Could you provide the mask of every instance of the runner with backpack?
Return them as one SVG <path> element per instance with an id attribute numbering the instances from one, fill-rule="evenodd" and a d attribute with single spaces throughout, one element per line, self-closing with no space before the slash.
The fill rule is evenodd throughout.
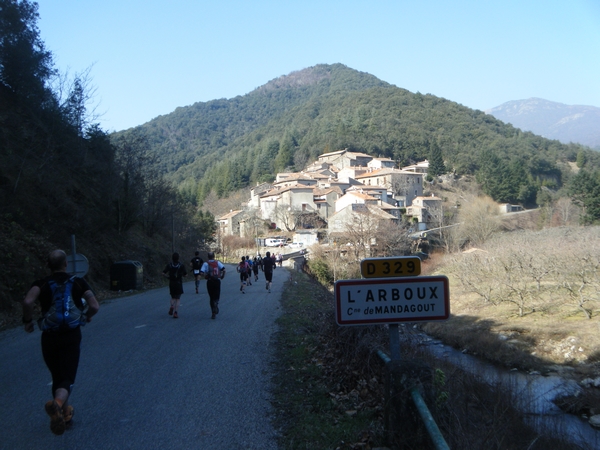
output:
<path id="1" fill-rule="evenodd" d="M 29 333 L 34 332 L 33 316 L 34 304 L 39 301 L 42 315 L 37 323 L 42 332 L 41 342 L 43 358 L 52 376 L 52 399 L 45 404 L 45 411 L 49 415 L 51 432 L 60 436 L 71 425 L 74 412 L 73 407 L 67 403 L 76 377 L 80 356 L 80 347 L 82 336 L 80 327 L 91 321 L 91 317 L 99 311 L 99 304 L 85 279 L 67 274 L 67 254 L 61 250 L 54 250 L 48 257 L 48 267 L 51 271 L 51 275 L 41 280 L 35 281 L 22 302 L 24 330 Z"/>
<path id="2" fill-rule="evenodd" d="M 216 260 L 214 252 L 208 252 L 208 261 L 203 264 L 201 270 L 201 274 L 204 275 L 207 281 L 207 291 L 209 295 L 211 311 L 212 313 L 211 319 L 215 319 L 219 311 L 218 305 L 220 298 L 220 293 L 221 281 L 225 276 L 225 266 L 220 261 Z"/>
<path id="3" fill-rule="evenodd" d="M 245 293 L 245 287 L 247 283 L 248 275 L 248 269 L 249 267 L 247 262 L 245 256 L 242 256 L 240 262 L 237 267 L 237 271 L 240 275 L 240 290 L 244 295 Z"/>
<path id="4" fill-rule="evenodd" d="M 252 270 L 253 262 L 249 256 L 249 255 L 246 256 L 247 270 L 247 281 L 248 285 L 252 285 Z"/>

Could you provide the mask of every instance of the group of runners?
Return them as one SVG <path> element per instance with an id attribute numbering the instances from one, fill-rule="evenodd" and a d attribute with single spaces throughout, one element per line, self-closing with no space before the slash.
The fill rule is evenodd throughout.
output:
<path id="1" fill-rule="evenodd" d="M 191 259 L 190 264 L 195 280 L 195 292 L 199 293 L 200 279 L 205 278 L 210 301 L 211 313 L 211 319 L 215 319 L 219 311 L 218 305 L 220 299 L 221 281 L 225 276 L 226 271 L 225 267 L 220 261 L 216 260 L 213 252 L 208 252 L 208 261 L 204 261 L 197 250 L 195 256 Z M 255 257 L 243 256 L 237 267 L 237 271 L 240 275 L 240 291 L 245 294 L 245 288 L 252 285 L 252 279 L 258 282 L 260 270 L 264 273 L 266 282 L 266 289 L 270 294 L 272 282 L 273 271 L 276 267 L 276 256 L 267 252 L 264 258 L 259 254 Z M 176 252 L 172 254 L 172 260 L 163 271 L 163 276 L 169 279 L 170 305 L 168 314 L 175 318 L 179 317 L 178 312 L 183 291 L 183 279 L 187 274 L 186 268 L 180 261 L 180 254 Z"/>
<path id="2" fill-rule="evenodd" d="M 50 419 L 50 430 L 57 435 L 61 435 L 71 426 L 74 410 L 69 399 L 79 365 L 81 336 L 80 326 L 85 325 L 99 310 L 99 304 L 85 279 L 67 274 L 67 254 L 58 248 L 48 255 L 48 267 L 51 273 L 48 277 L 35 281 L 22 301 L 24 330 L 29 333 L 34 332 L 34 321 L 35 303 L 39 304 L 41 315 L 37 322 L 42 332 L 41 342 L 43 358 L 52 376 L 52 398 L 43 406 Z M 216 259 L 213 252 L 208 252 L 208 261 L 203 261 L 198 251 L 190 262 L 195 281 L 196 293 L 199 293 L 200 280 L 205 277 L 213 320 L 219 312 L 221 281 L 225 276 L 226 270 L 224 265 Z M 169 279 L 170 303 L 168 314 L 177 319 L 183 285 L 182 279 L 187 275 L 186 267 L 180 261 L 180 255 L 175 252 L 163 271 L 163 275 Z M 243 256 L 242 261 L 245 272 L 239 272 L 243 290 L 246 281 L 258 281 L 258 275 L 261 270 L 265 274 L 266 288 L 270 294 L 273 272 L 276 266 L 274 257 L 268 251 L 265 258 L 258 256 L 252 259 Z"/>
<path id="3" fill-rule="evenodd" d="M 242 256 L 240 262 L 237 267 L 237 271 L 240 275 L 240 291 L 245 295 L 245 288 L 252 285 L 252 277 L 256 283 L 259 277 L 260 270 L 264 273 L 266 282 L 266 289 L 270 294 L 272 281 L 273 271 L 276 267 L 275 255 L 272 256 L 268 251 L 263 259 L 260 254 L 253 258 L 246 256 Z"/>

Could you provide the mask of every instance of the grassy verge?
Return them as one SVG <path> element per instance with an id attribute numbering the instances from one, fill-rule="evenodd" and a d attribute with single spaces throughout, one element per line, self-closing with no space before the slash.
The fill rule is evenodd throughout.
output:
<path id="1" fill-rule="evenodd" d="M 382 365 L 368 363 L 368 358 L 361 364 L 356 364 L 361 352 L 360 345 L 353 345 L 348 333 L 338 329 L 334 322 L 332 294 L 303 274 L 294 274 L 282 297 L 282 305 L 284 312 L 279 320 L 279 331 L 276 337 L 277 363 L 275 382 L 274 402 L 277 409 L 277 425 L 282 431 L 280 445 L 282 449 L 348 449 L 377 447 L 382 443 L 382 394 L 378 372 Z"/>
<path id="2" fill-rule="evenodd" d="M 274 339 L 276 350 L 274 389 L 275 423 L 280 432 L 280 449 L 373 449 L 385 446 L 383 423 L 384 393 L 384 366 L 374 351 L 389 348 L 389 332 L 385 326 L 361 327 L 339 327 L 335 322 L 333 297 L 330 292 L 304 274 L 294 273 L 282 296 L 283 313 L 278 322 L 279 330 Z M 427 404 L 451 448 L 519 449 L 536 450 L 546 448 L 568 450 L 580 447 L 541 435 L 524 424 L 524 415 L 514 408 L 516 392 L 511 392 L 511 386 L 492 386 L 460 370 L 421 351 L 418 339 L 411 346 L 410 339 L 402 345 L 402 358 L 429 367 L 431 375 L 429 380 L 423 380 Z M 394 434 L 388 448 L 430 448 L 426 437 L 417 447 L 411 446 L 404 435 Z"/>

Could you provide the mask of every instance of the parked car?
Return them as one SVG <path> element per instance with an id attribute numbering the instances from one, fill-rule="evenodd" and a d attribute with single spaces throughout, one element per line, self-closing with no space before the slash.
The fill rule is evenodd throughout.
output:
<path id="1" fill-rule="evenodd" d="M 291 248 L 302 248 L 304 244 L 301 242 L 293 242 L 287 245 Z"/>
<path id="2" fill-rule="evenodd" d="M 276 247 L 285 245 L 286 241 L 286 239 L 280 238 L 267 238 L 265 241 L 265 246 L 270 247 Z"/>

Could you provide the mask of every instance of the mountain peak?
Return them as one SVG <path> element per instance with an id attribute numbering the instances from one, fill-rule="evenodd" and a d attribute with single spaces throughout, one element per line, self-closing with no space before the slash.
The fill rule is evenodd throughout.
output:
<path id="1" fill-rule="evenodd" d="M 258 90 L 266 90 L 295 87 L 308 86 L 316 84 L 325 79 L 331 79 L 331 66 L 327 65 L 318 65 L 311 67 L 296 71 L 294 71 L 287 75 L 283 75 L 267 82 L 266 84 L 258 88 Z"/>
<path id="2" fill-rule="evenodd" d="M 504 122 L 509 123 L 518 128 L 535 133 L 550 139 L 555 139 L 565 143 L 575 142 L 595 148 L 600 148 L 600 108 L 591 106 L 569 105 L 534 97 L 530 99 L 510 101 L 496 107 L 486 110 L 485 112 Z"/>
<path id="3" fill-rule="evenodd" d="M 300 70 L 294 71 L 287 75 L 283 75 L 272 80 L 255 90 L 262 93 L 275 90 L 306 87 L 319 84 L 325 82 L 331 85 L 342 84 L 346 87 L 363 89 L 365 88 L 379 86 L 391 86 L 387 83 L 382 81 L 370 74 L 352 69 L 340 63 L 334 64 L 320 64 Z"/>

